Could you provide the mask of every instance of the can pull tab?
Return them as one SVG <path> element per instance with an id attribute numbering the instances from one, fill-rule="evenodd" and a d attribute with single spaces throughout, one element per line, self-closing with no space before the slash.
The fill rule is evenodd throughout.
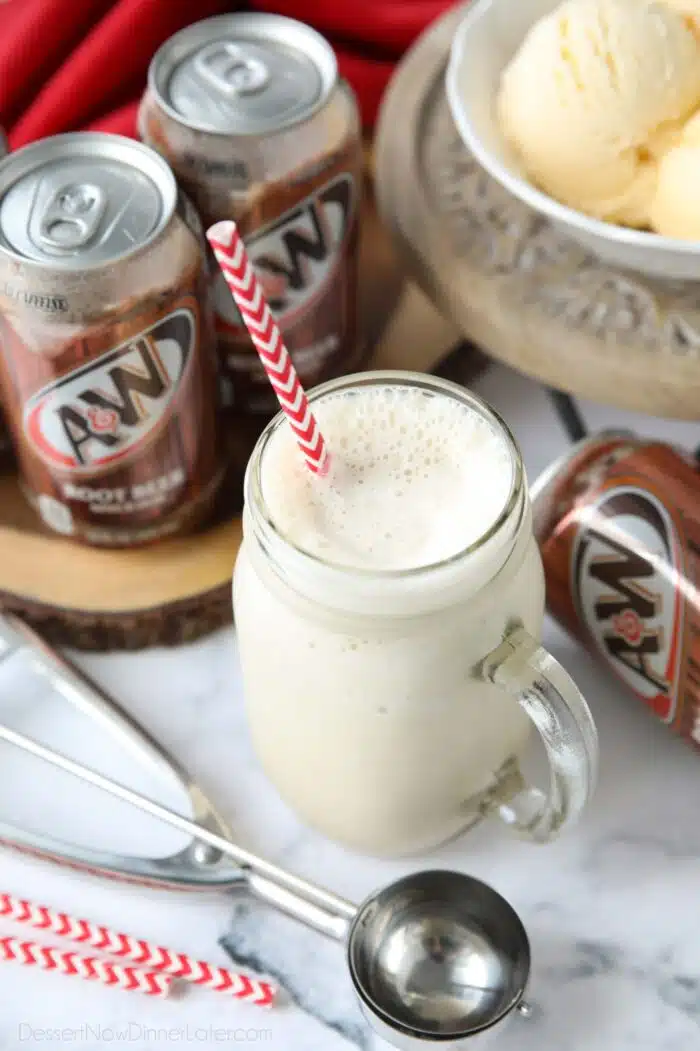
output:
<path id="1" fill-rule="evenodd" d="M 55 252 L 72 251 L 83 247 L 92 239 L 97 230 L 106 206 L 106 195 L 101 188 L 93 184 L 82 183 L 63 186 L 56 190 L 47 204 L 39 224 L 39 238 L 44 248 Z"/>
<path id="2" fill-rule="evenodd" d="M 269 79 L 268 69 L 264 63 L 237 44 L 230 42 L 215 42 L 201 50 L 193 62 L 200 77 L 207 82 L 220 94 L 231 97 L 256 93 L 266 85 Z"/>

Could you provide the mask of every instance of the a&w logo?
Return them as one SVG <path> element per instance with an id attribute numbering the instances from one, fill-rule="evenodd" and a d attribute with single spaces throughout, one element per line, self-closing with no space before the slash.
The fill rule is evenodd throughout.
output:
<path id="1" fill-rule="evenodd" d="M 353 177 L 345 172 L 335 178 L 271 224 L 245 240 L 247 251 L 275 317 L 284 326 L 290 326 L 317 300 L 333 273 L 352 220 L 355 205 Z M 246 331 L 222 275 L 218 273 L 213 281 L 218 326 L 221 331 Z"/>
<path id="2" fill-rule="evenodd" d="M 196 333 L 196 321 L 193 312 L 183 308 L 175 311 L 118 347 L 55 381 L 33 395 L 24 407 L 24 430 L 34 449 L 51 468 L 87 475 L 122 462 L 142 448 L 162 423 L 190 362 Z"/>
<path id="3" fill-rule="evenodd" d="M 596 645 L 619 676 L 666 722 L 673 722 L 677 704 L 678 674 L 682 643 L 683 598 L 676 585 L 681 569 L 681 547 L 668 511 L 652 494 L 632 487 L 618 487 L 607 492 L 590 508 L 574 545 L 572 559 L 572 592 L 577 602 L 579 615 L 587 627 Z"/>

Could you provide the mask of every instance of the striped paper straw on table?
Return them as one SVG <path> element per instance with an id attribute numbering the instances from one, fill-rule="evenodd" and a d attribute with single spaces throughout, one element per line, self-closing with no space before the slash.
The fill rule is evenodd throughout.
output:
<path id="1" fill-rule="evenodd" d="M 265 298 L 262 286 L 255 273 L 240 235 L 234 222 L 226 220 L 216 223 L 207 230 L 207 237 L 235 303 L 240 313 L 275 392 L 279 403 L 293 430 L 298 444 L 310 470 L 321 475 L 327 473 L 330 463 L 326 444 L 282 337 L 280 329 Z"/>
<path id="2" fill-rule="evenodd" d="M 1 937 L 0 942 L 0 960 L 39 968 L 48 971 L 55 971 L 67 976 L 81 977 L 86 980 L 99 982 L 105 986 L 140 992 L 150 996 L 163 997 L 168 995 L 173 980 L 170 975 L 126 965 L 121 965 L 109 960 L 87 956 L 71 951 L 62 951 L 50 946 L 45 946 L 29 941 L 24 941 L 11 937 Z"/>
<path id="3" fill-rule="evenodd" d="M 87 945 L 118 959 L 126 959 L 133 963 L 171 979 L 175 978 L 219 992 L 227 993 L 233 997 L 263 1007 L 272 1005 L 276 989 L 268 982 L 250 977 L 194 958 L 91 922 L 29 902 L 6 893 L 0 893 L 0 915 L 39 930 L 47 931 L 78 944 Z"/>

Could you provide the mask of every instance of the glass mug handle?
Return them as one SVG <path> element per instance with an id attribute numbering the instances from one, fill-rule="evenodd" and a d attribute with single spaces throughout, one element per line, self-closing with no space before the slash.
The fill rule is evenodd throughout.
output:
<path id="1" fill-rule="evenodd" d="M 507 772 L 483 808 L 488 812 L 496 812 L 507 825 L 536 842 L 547 842 L 577 820 L 591 796 L 597 780 L 598 756 L 598 738 L 594 721 L 584 698 L 567 672 L 525 629 L 519 627 L 512 631 L 481 664 L 481 677 L 512 695 L 534 724 L 544 744 L 550 769 L 549 793 L 525 784 L 519 770 L 513 770 L 514 780 Z"/>

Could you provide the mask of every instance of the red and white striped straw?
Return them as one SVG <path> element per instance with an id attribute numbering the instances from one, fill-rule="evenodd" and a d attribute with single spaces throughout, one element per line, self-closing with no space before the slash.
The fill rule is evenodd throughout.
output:
<path id="1" fill-rule="evenodd" d="M 310 470 L 321 475 L 326 473 L 329 467 L 329 457 L 325 442 L 284 342 L 279 328 L 266 301 L 261 284 L 256 275 L 234 221 L 220 221 L 207 230 L 207 237 L 234 300 L 243 319 L 283 411 L 286 415 Z"/>
<path id="2" fill-rule="evenodd" d="M 272 1004 L 276 991 L 272 984 L 198 960 L 182 953 L 177 953 L 144 940 L 114 931 L 106 927 L 34 904 L 6 893 L 0 893 L 0 915 L 13 920 L 104 952 L 113 957 L 129 960 L 153 971 L 219 992 L 225 992 L 237 999 L 265 1007 Z"/>
<path id="3" fill-rule="evenodd" d="M 141 992 L 150 996 L 164 997 L 168 995 L 173 980 L 172 976 L 132 966 L 126 966 L 95 957 L 84 956 L 78 952 L 62 951 L 50 946 L 45 946 L 29 941 L 24 941 L 11 937 L 1 937 L 0 942 L 0 960 L 22 964 L 98 982 L 106 986 Z"/>

